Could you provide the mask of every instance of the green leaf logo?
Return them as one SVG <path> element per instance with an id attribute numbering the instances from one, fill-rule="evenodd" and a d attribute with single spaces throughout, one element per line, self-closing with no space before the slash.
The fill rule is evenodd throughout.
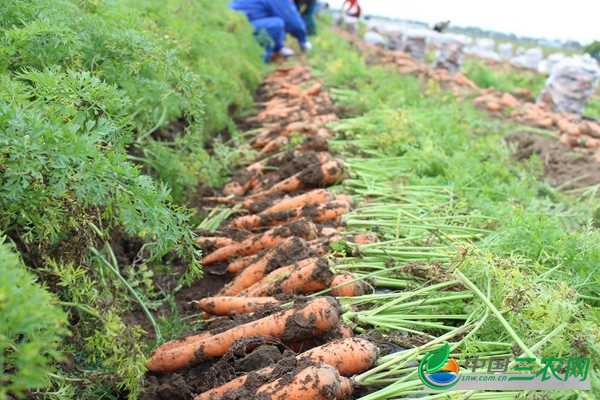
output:
<path id="1" fill-rule="evenodd" d="M 431 355 L 427 361 L 426 366 L 426 370 L 428 374 L 440 368 L 445 364 L 448 359 L 449 355 L 449 346 L 446 342 L 446 344 L 434 353 L 430 353 Z"/>

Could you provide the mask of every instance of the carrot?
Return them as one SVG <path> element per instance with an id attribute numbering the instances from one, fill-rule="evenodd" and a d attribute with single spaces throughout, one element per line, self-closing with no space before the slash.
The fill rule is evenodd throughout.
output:
<path id="1" fill-rule="evenodd" d="M 189 336 L 181 339 L 177 339 L 167 342 L 163 344 L 159 347 L 152 351 L 152 355 L 153 357 L 172 349 L 183 346 L 211 337 L 212 335 L 209 330 L 205 332 L 202 332 L 198 334 Z"/>
<path id="2" fill-rule="evenodd" d="M 295 147 L 296 150 L 302 153 L 309 151 L 324 152 L 328 150 L 329 148 L 328 144 L 327 139 L 317 135 L 313 135 L 305 138 L 303 142 Z"/>
<path id="3" fill-rule="evenodd" d="M 337 302 L 332 297 L 320 297 L 307 302 L 300 308 L 292 308 L 243 325 L 239 325 L 229 330 L 201 340 L 155 354 L 146 365 L 148 370 L 154 372 L 169 372 L 176 371 L 188 365 L 199 362 L 210 357 L 219 357 L 225 354 L 231 347 L 235 341 L 255 335 L 271 336 L 291 341 L 304 337 L 315 336 L 334 327 L 339 322 L 339 311 Z M 310 325 L 304 327 L 299 332 L 288 327 L 298 320 L 310 321 Z"/>
<path id="4" fill-rule="evenodd" d="M 240 197 L 244 195 L 245 191 L 243 185 L 242 185 L 238 182 L 233 181 L 225 185 L 223 189 L 223 193 L 226 195 L 234 195 Z"/>
<path id="5" fill-rule="evenodd" d="M 257 257 L 257 255 L 252 255 L 250 256 L 244 257 L 233 261 L 229 263 L 226 270 L 230 273 L 234 274 L 237 273 L 248 266 L 249 265 L 254 262 Z"/>
<path id="6" fill-rule="evenodd" d="M 272 248 L 259 259 L 240 272 L 232 281 L 220 290 L 217 296 L 236 296 L 241 290 L 245 289 L 263 278 L 265 274 L 281 266 L 289 264 L 297 259 L 305 256 L 307 252 L 307 243 L 300 237 L 293 236 L 284 239 Z"/>
<path id="7" fill-rule="evenodd" d="M 308 258 L 289 265 L 278 268 L 274 270 L 266 275 L 260 280 L 249 287 L 239 292 L 237 296 L 246 296 L 249 292 L 261 287 L 265 285 L 268 285 L 275 281 L 282 280 L 295 270 L 316 262 L 320 259 L 313 256 L 313 258 Z"/>
<path id="8" fill-rule="evenodd" d="M 354 198 L 352 196 L 345 194 L 338 194 L 335 196 L 335 200 L 342 201 L 343 201 L 349 204 L 351 208 L 354 208 L 356 206 L 356 202 Z"/>
<path id="9" fill-rule="evenodd" d="M 289 144 L 289 138 L 285 136 L 277 136 L 271 140 L 266 144 L 265 145 L 260 152 L 259 155 L 264 155 L 268 153 L 273 153 L 277 152 L 283 147 Z"/>
<path id="10" fill-rule="evenodd" d="M 280 281 L 267 285 L 263 286 L 247 293 L 247 297 L 257 297 L 266 296 L 283 293 L 289 293 L 304 294 L 311 293 L 328 288 L 333 280 L 334 276 L 326 259 L 320 259 L 320 260 L 295 270 L 290 273 L 288 277 Z"/>
<path id="11" fill-rule="evenodd" d="M 340 234 L 331 235 L 326 237 L 317 239 L 309 242 L 309 254 L 315 256 L 322 257 L 328 254 L 331 249 L 330 244 L 341 240 L 344 238 Z"/>
<path id="12" fill-rule="evenodd" d="M 351 376 L 363 372 L 372 366 L 375 362 L 379 355 L 378 348 L 371 342 L 363 338 L 351 338 L 334 341 L 318 347 L 313 348 L 296 356 L 296 360 L 309 360 L 329 365 L 333 367 L 342 375 L 346 375 Z M 246 381 L 249 375 L 243 375 L 219 387 L 203 393 L 193 400 L 199 400 L 218 399 L 228 390 L 233 390 L 242 386 Z M 273 372 L 273 368 L 268 367 L 254 372 L 259 377 L 263 377 Z"/>
<path id="13" fill-rule="evenodd" d="M 340 379 L 340 389 L 336 397 L 336 400 L 349 400 L 353 398 L 353 391 L 354 389 L 352 380 L 348 378 L 341 376 Z"/>
<path id="14" fill-rule="evenodd" d="M 303 122 L 297 121 L 299 122 L 293 122 L 288 124 L 281 133 L 281 135 L 289 136 L 292 133 L 297 132 L 299 133 L 304 132 L 308 129 L 308 125 L 304 122 Z"/>
<path id="15" fill-rule="evenodd" d="M 333 367 L 323 364 L 319 364 L 305 368 L 296 374 L 290 383 L 290 373 L 286 374 L 273 382 L 264 385 L 258 388 L 256 392 L 256 398 L 264 398 L 274 400 L 286 399 L 301 400 L 333 400 L 340 392 L 341 386 L 339 374 Z"/>
<path id="16" fill-rule="evenodd" d="M 307 95 L 314 96 L 318 95 L 321 91 L 322 90 L 322 86 L 321 83 L 316 83 L 310 87 L 303 92 L 303 94 Z"/>
<path id="17" fill-rule="evenodd" d="M 279 191 L 286 192 L 290 192 L 307 188 L 331 185 L 337 182 L 341 177 L 344 171 L 342 161 L 337 159 L 333 159 L 324 164 L 319 167 L 315 166 L 310 166 L 296 174 L 274 185 L 268 189 L 250 196 L 250 198 L 259 199 L 267 197 Z"/>
<path id="18" fill-rule="evenodd" d="M 348 297 L 361 296 L 366 293 L 366 287 L 365 283 L 361 280 L 350 282 L 357 278 L 351 274 L 343 273 L 345 274 L 336 275 L 331 284 L 332 290 L 329 294 L 336 296 Z M 340 285 L 344 286 L 336 287 Z"/>
<path id="19" fill-rule="evenodd" d="M 232 228 L 243 229 L 248 229 L 263 226 L 279 225 L 289 220 L 294 220 L 303 217 L 309 218 L 314 222 L 320 222 L 334 220 L 351 211 L 350 207 L 346 202 L 338 201 L 326 203 L 311 207 L 307 205 L 305 208 L 299 208 L 279 212 L 269 213 L 264 212 L 259 214 L 239 217 L 232 221 Z"/>
<path id="20" fill-rule="evenodd" d="M 322 222 L 336 219 L 342 215 L 347 213 L 351 211 L 351 208 L 349 204 L 343 201 L 334 201 L 319 205 L 314 212 L 316 215 L 311 215 L 311 211 L 303 212 L 302 215 L 306 216 L 311 218 L 313 222 Z"/>
<path id="21" fill-rule="evenodd" d="M 328 236 L 338 234 L 338 230 L 336 228 L 324 226 L 320 228 L 320 235 L 324 236 Z"/>
<path id="22" fill-rule="evenodd" d="M 352 242 L 360 245 L 365 244 L 369 244 L 378 242 L 379 240 L 377 236 L 371 233 L 365 233 L 363 234 L 355 235 L 351 240 Z"/>
<path id="23" fill-rule="evenodd" d="M 345 339 L 354 337 L 354 333 L 353 329 L 349 326 L 343 323 L 340 323 L 337 328 L 338 328 L 339 337 Z"/>
<path id="24" fill-rule="evenodd" d="M 256 297 L 252 298 L 248 297 L 209 297 L 194 302 L 200 309 L 209 314 L 223 316 L 231 316 L 234 312 L 238 314 L 245 314 L 253 312 L 268 304 L 279 304 L 278 300 L 272 297 Z"/>
<path id="25" fill-rule="evenodd" d="M 256 162 L 245 168 L 242 172 L 231 180 L 233 181 L 224 186 L 223 193 L 226 195 L 234 195 L 240 197 L 244 195 L 254 180 L 258 178 L 264 168 L 260 162 Z"/>
<path id="26" fill-rule="evenodd" d="M 304 239 L 309 240 L 313 239 L 316 235 L 316 229 L 313 223 L 305 219 L 301 219 L 289 223 L 280 227 L 276 227 L 261 234 L 250 238 L 238 243 L 218 249 L 214 252 L 202 258 L 201 263 L 205 265 L 226 260 L 232 256 L 246 256 L 254 254 L 266 248 L 272 248 L 289 236 L 296 235 Z"/>
<path id="27" fill-rule="evenodd" d="M 317 131 L 317 135 L 322 137 L 326 139 L 328 139 L 332 137 L 332 135 L 331 131 L 326 128 L 321 128 Z"/>
<path id="28" fill-rule="evenodd" d="M 223 247 L 228 246 L 235 243 L 231 238 L 225 237 L 202 237 L 197 240 L 198 244 L 202 246 L 214 246 L 215 248 L 219 248 Z"/>
<path id="29" fill-rule="evenodd" d="M 291 210 L 297 208 L 301 208 L 308 204 L 323 203 L 331 201 L 334 199 L 334 195 L 325 189 L 316 189 L 303 194 L 282 200 L 271 207 L 263 211 L 263 213 L 270 213 Z"/>

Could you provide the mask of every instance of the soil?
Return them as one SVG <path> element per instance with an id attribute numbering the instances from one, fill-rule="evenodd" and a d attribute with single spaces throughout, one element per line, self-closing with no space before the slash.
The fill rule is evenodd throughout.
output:
<path id="1" fill-rule="evenodd" d="M 600 165 L 595 160 L 593 155 L 572 151 L 567 147 L 562 144 L 556 139 L 549 138 L 527 132 L 518 132 L 506 138 L 508 143 L 516 144 L 517 148 L 513 156 L 516 160 L 523 161 L 535 156 L 539 158 L 543 164 L 544 169 L 543 173 L 543 177 L 551 186 L 560 187 L 565 190 L 583 188 L 600 184 Z"/>

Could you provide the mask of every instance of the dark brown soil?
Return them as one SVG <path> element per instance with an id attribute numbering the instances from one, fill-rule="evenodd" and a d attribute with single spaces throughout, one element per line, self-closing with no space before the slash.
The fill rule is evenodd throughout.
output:
<path id="1" fill-rule="evenodd" d="M 507 142 L 515 144 L 517 148 L 514 154 L 514 158 L 520 161 L 528 159 L 534 156 L 538 157 L 542 163 L 544 168 L 543 177 L 549 184 L 556 187 L 560 187 L 565 190 L 583 188 L 600 184 L 600 166 L 594 159 L 593 155 L 588 155 L 573 151 L 572 149 L 563 145 L 556 139 L 549 138 L 527 132 L 519 132 L 507 137 Z"/>

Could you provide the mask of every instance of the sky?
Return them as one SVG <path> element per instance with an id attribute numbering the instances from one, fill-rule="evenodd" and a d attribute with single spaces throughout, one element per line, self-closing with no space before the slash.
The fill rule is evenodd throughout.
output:
<path id="1" fill-rule="evenodd" d="M 421 21 L 431 24 L 439 21 L 450 20 L 453 26 L 473 26 L 496 31 L 530 37 L 565 40 L 576 40 L 584 44 L 600 39 L 600 4 L 593 0 L 574 0 L 555 2 L 548 0 L 508 0 L 492 2 L 483 0 L 359 0 L 364 15 L 369 14 Z M 332 8 L 339 8 L 344 0 L 327 0 Z"/>

